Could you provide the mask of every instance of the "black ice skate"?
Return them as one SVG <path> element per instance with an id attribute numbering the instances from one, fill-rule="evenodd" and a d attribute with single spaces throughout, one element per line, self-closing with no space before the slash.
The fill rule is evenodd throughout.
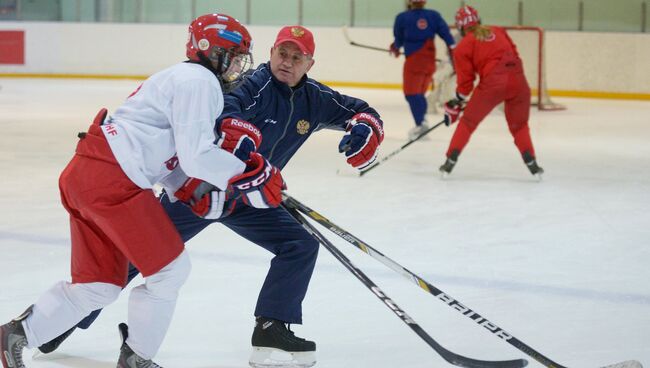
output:
<path id="1" fill-rule="evenodd" d="M 313 366 L 316 362 L 315 355 L 316 346 L 315 342 L 298 337 L 292 332 L 284 322 L 263 317 L 256 317 L 256 325 L 251 339 L 253 351 L 249 360 L 249 366 L 257 368 L 282 367 L 285 368 L 304 368 Z"/>
<path id="2" fill-rule="evenodd" d="M 48 354 L 56 350 L 75 330 L 77 326 L 75 326 L 65 332 L 52 340 L 38 347 L 38 351 L 44 354 Z"/>
<path id="3" fill-rule="evenodd" d="M 458 150 L 453 150 L 451 154 L 447 158 L 445 162 L 439 169 L 440 173 L 443 178 L 447 177 L 450 174 L 454 167 L 457 162 L 459 154 Z"/>
<path id="4" fill-rule="evenodd" d="M 33 306 L 30 306 L 23 314 L 5 325 L 0 326 L 0 362 L 3 368 L 25 368 L 22 354 L 24 349 L 27 344 L 27 340 L 25 332 L 21 322 L 31 314 Z"/>
<path id="5" fill-rule="evenodd" d="M 120 350 L 120 354 L 117 365 L 117 368 L 163 368 L 150 360 L 144 359 L 137 354 L 126 344 L 126 340 L 128 336 L 128 326 L 124 323 L 120 323 L 118 327 L 122 338 L 122 345 Z"/>
<path id="6" fill-rule="evenodd" d="M 522 156 L 524 161 L 531 174 L 537 177 L 538 181 L 542 179 L 542 175 L 544 172 L 543 168 L 539 166 L 538 165 L 534 156 L 533 156 L 527 151 L 522 154 Z"/>

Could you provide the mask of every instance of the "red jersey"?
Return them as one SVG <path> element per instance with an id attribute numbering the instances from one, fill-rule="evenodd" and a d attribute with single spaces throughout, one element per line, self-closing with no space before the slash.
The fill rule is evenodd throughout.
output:
<path id="1" fill-rule="evenodd" d="M 504 61 L 521 63 L 516 47 L 504 29 L 494 26 L 487 26 L 493 32 L 486 40 L 480 41 L 476 38 L 472 32 L 468 32 L 458 44 L 453 53 L 455 67 L 457 75 L 457 92 L 465 97 L 473 91 L 476 74 L 483 80 L 498 63 Z"/>

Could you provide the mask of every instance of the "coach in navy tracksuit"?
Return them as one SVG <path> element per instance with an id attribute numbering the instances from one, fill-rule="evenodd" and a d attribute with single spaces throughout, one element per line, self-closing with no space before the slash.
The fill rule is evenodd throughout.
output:
<path id="1" fill-rule="evenodd" d="M 234 91 L 225 96 L 225 107 L 216 127 L 225 119 L 234 118 L 252 123 L 260 129 L 263 139 L 258 151 L 276 167 L 282 169 L 313 132 L 325 128 L 346 131 L 338 148 L 346 154 L 348 164 L 360 169 L 368 165 L 375 159 L 378 146 L 383 139 L 383 126 L 378 113 L 365 102 L 359 99 L 343 95 L 306 76 L 314 62 L 313 57 L 315 47 L 312 33 L 304 27 L 292 26 L 281 30 L 271 51 L 271 58 L 268 63 L 259 65 Z M 260 209 L 238 203 L 233 212 L 224 218 L 209 220 L 198 217 L 180 201 L 172 202 L 163 194 L 161 202 L 184 240 L 189 240 L 210 224 L 220 222 L 243 237 L 275 254 L 258 300 L 254 316 L 288 323 L 298 324 L 302 322 L 302 305 L 315 264 L 319 244 L 283 207 Z M 300 345 L 302 350 L 315 350 L 314 342 L 296 338 L 289 330 L 285 337 Z M 78 325 L 86 329 L 92 321 L 92 316 Z M 257 346 L 256 339 L 254 331 L 253 345 Z M 285 350 L 290 350 L 282 346 L 272 346 Z M 133 270 L 131 278 L 137 274 L 137 270 Z"/>
<path id="2" fill-rule="evenodd" d="M 378 114 L 362 100 L 340 94 L 304 75 L 294 88 L 273 76 L 271 62 L 259 66 L 240 87 L 225 97 L 224 113 L 219 119 L 235 118 L 251 122 L 260 129 L 263 139 L 258 151 L 281 170 L 312 133 L 320 129 L 327 128 L 345 131 L 348 120 L 359 113 L 366 113 L 377 120 Z M 205 220 L 194 215 L 188 207 L 179 202 L 171 203 L 164 198 L 162 203 L 185 241 L 189 240 L 212 222 L 220 222 L 245 238 L 276 254 L 259 297 L 255 312 L 256 316 L 265 316 L 291 323 L 301 323 L 301 303 L 305 295 L 317 255 L 318 242 L 282 208 L 260 209 L 238 204 L 235 211 L 227 217 L 217 220 Z"/>

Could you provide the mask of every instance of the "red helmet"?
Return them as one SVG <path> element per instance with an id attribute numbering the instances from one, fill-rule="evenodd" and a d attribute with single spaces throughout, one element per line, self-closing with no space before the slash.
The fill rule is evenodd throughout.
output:
<path id="1" fill-rule="evenodd" d="M 189 35 L 186 47 L 186 55 L 190 60 L 198 62 L 210 61 L 214 69 L 224 82 L 230 82 L 236 79 L 250 67 L 252 63 L 251 51 L 252 47 L 252 40 L 248 31 L 239 21 L 225 14 L 206 14 L 195 19 L 189 26 Z"/>
<path id="2" fill-rule="evenodd" d="M 459 31 L 463 31 L 468 27 L 476 25 L 480 23 L 480 19 L 477 11 L 472 7 L 468 5 L 465 5 L 458 10 L 455 16 L 455 20 L 456 26 Z"/>

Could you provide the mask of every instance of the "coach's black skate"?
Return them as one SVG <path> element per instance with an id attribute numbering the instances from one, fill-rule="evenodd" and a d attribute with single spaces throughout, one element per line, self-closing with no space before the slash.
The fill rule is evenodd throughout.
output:
<path id="1" fill-rule="evenodd" d="M 27 340 L 25 332 L 21 322 L 31 314 L 33 306 L 30 306 L 25 312 L 15 319 L 4 325 L 0 326 L 0 362 L 3 368 L 25 368 L 23 361 L 23 350 L 27 344 Z"/>
<path id="2" fill-rule="evenodd" d="M 44 354 L 48 354 L 56 350 L 75 330 L 77 326 L 75 326 L 65 332 L 52 340 L 38 347 L 39 351 Z"/>
<path id="3" fill-rule="evenodd" d="M 453 169 L 458 160 L 459 152 L 458 150 L 453 150 L 451 154 L 447 158 L 444 164 L 440 166 L 439 170 L 441 175 L 443 178 L 449 175 Z"/>
<path id="4" fill-rule="evenodd" d="M 249 366 L 258 368 L 279 367 L 304 368 L 313 366 L 316 362 L 315 355 L 316 343 L 296 336 L 284 322 L 263 317 L 256 317 L 256 325 L 251 339 L 253 350 L 249 362 Z"/>
<path id="5" fill-rule="evenodd" d="M 533 156 L 527 151 L 522 154 L 522 156 L 524 161 L 531 174 L 535 176 L 541 181 L 541 177 L 544 172 L 543 168 L 539 166 L 538 165 L 534 156 Z"/>
<path id="6" fill-rule="evenodd" d="M 126 344 L 126 340 L 128 336 L 128 326 L 124 323 L 120 323 L 118 327 L 120 334 L 122 338 L 122 345 L 120 350 L 120 354 L 117 365 L 117 368 L 163 368 L 150 360 L 144 359 L 137 354 Z"/>

